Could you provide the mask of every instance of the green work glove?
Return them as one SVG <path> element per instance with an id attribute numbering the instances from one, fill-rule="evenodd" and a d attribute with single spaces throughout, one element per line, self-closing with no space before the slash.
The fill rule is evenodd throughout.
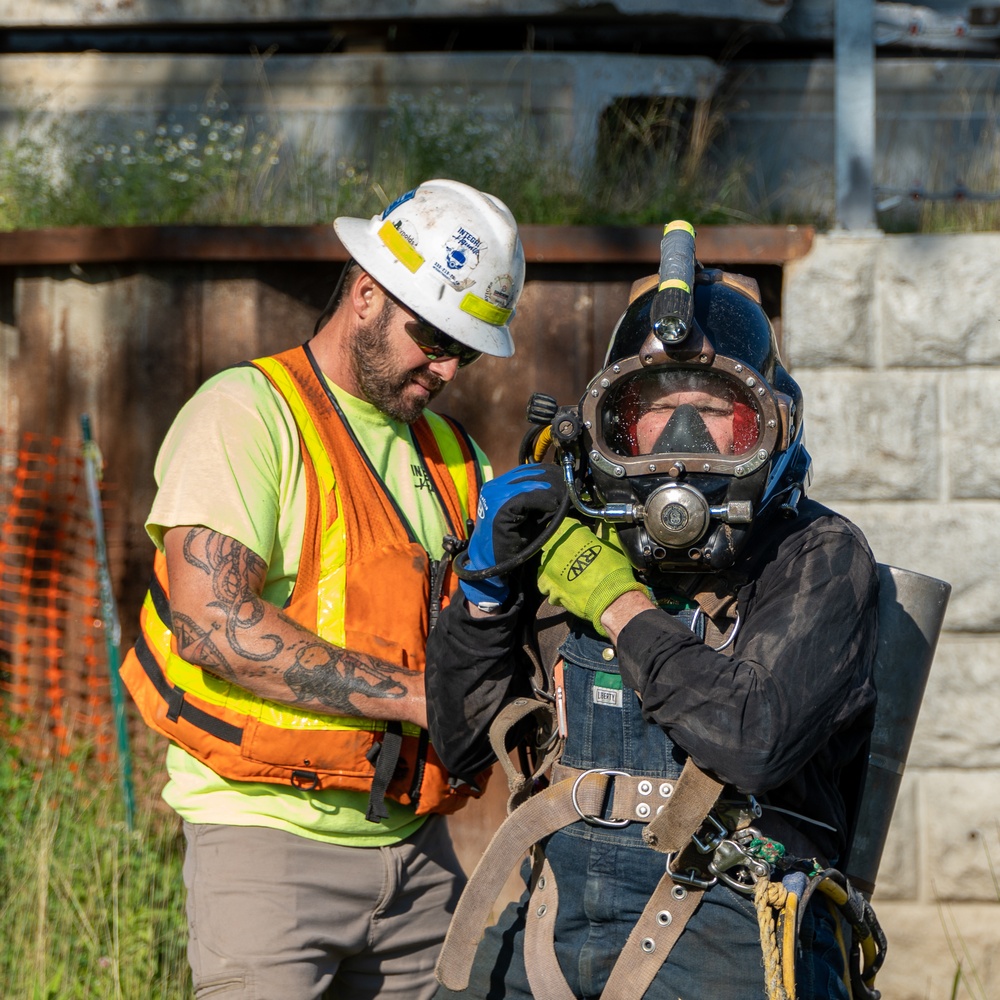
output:
<path id="1" fill-rule="evenodd" d="M 618 544 L 616 536 L 610 526 L 602 523 L 597 534 L 573 518 L 565 518 L 553 537 L 544 544 L 538 578 L 538 587 L 551 604 L 563 607 L 575 616 L 591 622 L 596 631 L 603 636 L 607 634 L 600 622 L 601 615 L 622 594 L 633 590 L 646 592 L 645 586 L 635 578 L 633 566 Z"/>

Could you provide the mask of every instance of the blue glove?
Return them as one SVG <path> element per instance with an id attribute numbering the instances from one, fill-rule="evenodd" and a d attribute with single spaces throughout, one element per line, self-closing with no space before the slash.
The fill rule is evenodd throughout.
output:
<path id="1" fill-rule="evenodd" d="M 565 497 L 566 487 L 560 467 L 554 464 L 531 463 L 519 466 L 483 485 L 479 500 L 476 525 L 467 550 L 467 570 L 482 570 L 506 561 L 524 549 L 538 537 Z M 509 588 L 505 580 L 497 576 L 478 581 L 460 581 L 461 588 L 470 602 L 479 606 L 500 605 L 508 598 Z"/>

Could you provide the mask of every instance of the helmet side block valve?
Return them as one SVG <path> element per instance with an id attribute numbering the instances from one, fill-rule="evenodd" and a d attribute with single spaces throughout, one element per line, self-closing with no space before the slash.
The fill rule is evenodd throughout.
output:
<path id="1" fill-rule="evenodd" d="M 566 447 L 572 444 L 579 438 L 582 428 L 582 422 L 578 406 L 565 406 L 559 408 L 551 419 L 551 426 L 553 438 L 562 446 Z"/>

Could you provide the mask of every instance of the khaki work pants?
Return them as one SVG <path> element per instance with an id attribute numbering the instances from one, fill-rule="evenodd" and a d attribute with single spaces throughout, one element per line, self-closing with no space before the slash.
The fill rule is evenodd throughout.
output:
<path id="1" fill-rule="evenodd" d="M 188 846 L 184 866 L 189 928 L 189 954 L 197 1000 L 330 1000 L 367 1000 L 374 997 L 423 1000 L 435 992 L 434 964 L 465 880 L 443 818 L 433 815 L 415 834 L 400 844 L 381 848 L 351 848 L 328 845 L 269 828 L 183 824 Z"/>

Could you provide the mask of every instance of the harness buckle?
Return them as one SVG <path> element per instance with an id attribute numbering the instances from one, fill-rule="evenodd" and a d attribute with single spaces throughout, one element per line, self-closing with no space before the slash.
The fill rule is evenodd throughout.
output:
<path id="1" fill-rule="evenodd" d="M 591 768 L 582 772 L 575 780 L 572 788 L 571 797 L 572 804 L 582 820 L 590 825 L 612 828 L 626 827 L 631 821 L 630 819 L 616 820 L 607 820 L 597 816 L 585 815 L 580 807 L 577 796 L 579 786 L 585 777 L 591 774 L 599 774 L 607 776 L 623 776 L 628 777 L 630 773 L 619 770 L 595 768 Z"/>

